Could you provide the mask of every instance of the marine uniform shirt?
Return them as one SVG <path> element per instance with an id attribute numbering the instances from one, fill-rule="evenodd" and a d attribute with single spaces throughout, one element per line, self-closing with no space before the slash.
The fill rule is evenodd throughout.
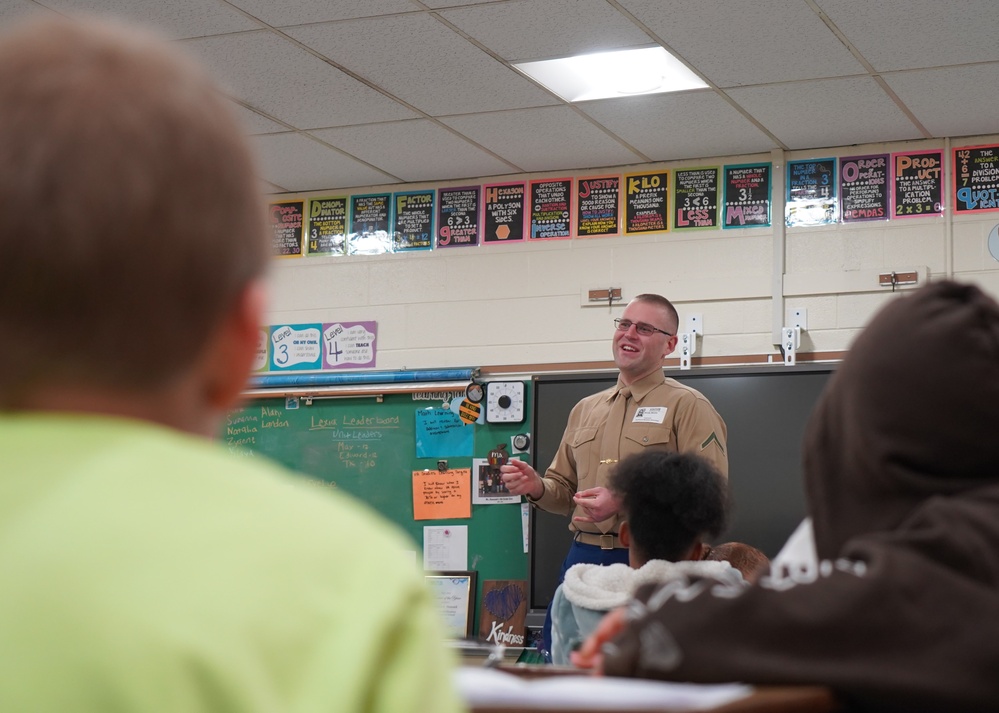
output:
<path id="1" fill-rule="evenodd" d="M 598 486 L 606 487 L 609 475 L 619 460 L 650 447 L 671 452 L 692 452 L 706 458 L 726 477 L 728 473 L 726 426 L 712 405 L 700 392 L 666 376 L 658 369 L 630 385 L 632 394 L 626 410 L 619 445 L 620 452 L 611 457 L 601 452 L 603 435 L 615 396 L 624 385 L 619 381 L 614 387 L 582 399 L 571 411 L 564 435 L 554 458 L 544 477 L 545 493 L 534 504 L 544 510 L 566 515 L 585 515 L 573 502 L 572 497 L 576 492 Z M 599 523 L 570 523 L 569 529 L 596 533 L 617 532 L 619 519 L 617 515 Z"/>

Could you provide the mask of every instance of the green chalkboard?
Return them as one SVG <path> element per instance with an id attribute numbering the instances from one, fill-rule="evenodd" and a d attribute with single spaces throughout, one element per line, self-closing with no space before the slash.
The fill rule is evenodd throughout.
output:
<path id="1" fill-rule="evenodd" d="M 442 407 L 446 398 L 456 394 L 396 393 L 379 397 L 271 399 L 255 399 L 228 415 L 221 439 L 235 455 L 266 455 L 306 477 L 358 497 L 407 532 L 414 542 L 418 562 L 422 562 L 423 526 L 468 525 L 468 569 L 478 571 L 477 602 L 481 601 L 482 581 L 496 579 L 528 579 L 528 556 L 524 553 L 520 504 L 472 505 L 471 519 L 414 520 L 412 489 L 413 472 L 438 468 L 438 457 L 419 457 L 417 451 L 417 410 Z M 512 435 L 530 431 L 529 423 L 516 424 L 475 424 L 464 427 L 472 430 L 472 455 L 441 455 L 451 469 L 472 468 L 472 458 L 487 458 L 489 452 L 502 442 L 510 452 Z M 516 456 L 530 461 L 529 453 Z"/>

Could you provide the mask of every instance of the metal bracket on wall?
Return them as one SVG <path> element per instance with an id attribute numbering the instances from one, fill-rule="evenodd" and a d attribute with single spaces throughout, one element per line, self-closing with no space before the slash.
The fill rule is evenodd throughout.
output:
<path id="1" fill-rule="evenodd" d="M 605 289 L 596 289 L 588 291 L 588 298 L 590 302 L 606 302 L 609 306 L 622 299 L 622 288 L 607 288 Z"/>

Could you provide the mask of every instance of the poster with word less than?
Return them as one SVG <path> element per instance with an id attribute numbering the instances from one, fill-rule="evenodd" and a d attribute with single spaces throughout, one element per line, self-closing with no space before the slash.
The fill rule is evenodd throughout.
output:
<path id="1" fill-rule="evenodd" d="M 530 182 L 530 239 L 563 239 L 571 237 L 572 179 L 544 179 Z"/>
<path id="2" fill-rule="evenodd" d="M 432 245 L 434 208 L 434 190 L 394 193 L 393 250 L 397 252 L 431 249 Z"/>
<path id="3" fill-rule="evenodd" d="M 375 367 L 376 361 L 377 321 L 361 321 L 359 322 L 344 322 L 324 323 L 322 335 L 323 358 L 322 367 L 325 370 Z"/>
<path id="4" fill-rule="evenodd" d="M 771 225 L 771 163 L 764 164 L 750 164 L 724 166 L 724 187 L 723 228 L 766 227 Z"/>
<path id="5" fill-rule="evenodd" d="M 889 172 L 889 155 L 884 154 L 840 158 L 840 179 L 841 215 L 843 222 L 857 222 L 888 219 L 890 207 L 888 180 Z"/>
<path id="6" fill-rule="evenodd" d="M 618 234 L 620 218 L 620 176 L 615 176 L 579 178 L 577 186 L 577 236 L 582 237 L 592 237 Z"/>
<path id="7" fill-rule="evenodd" d="M 351 255 L 355 254 L 372 255 L 392 252 L 393 247 L 390 233 L 392 213 L 392 202 L 390 194 L 351 196 L 351 209 L 350 232 L 347 239 L 347 254 Z"/>
<path id="8" fill-rule="evenodd" d="M 943 191 L 942 151 L 924 151 L 920 152 L 901 152 L 891 154 L 894 178 L 892 213 L 892 218 L 905 218 L 942 215 L 943 211 L 942 199 Z"/>
<path id="9" fill-rule="evenodd" d="M 495 244 L 519 242 L 524 240 L 526 213 L 526 184 L 522 183 L 488 185 L 484 186 L 484 216 L 483 221 L 484 229 L 483 244 Z"/>
<path id="10" fill-rule="evenodd" d="M 324 197 L 310 199 L 308 203 L 307 255 L 345 255 L 345 250 L 347 230 L 347 197 Z"/>
<path id="11" fill-rule="evenodd" d="M 803 226 L 828 224 L 837 222 L 838 214 L 836 175 L 836 158 L 788 161 L 786 222 L 786 226 Z"/>
<path id="12" fill-rule="evenodd" d="M 271 351 L 271 371 L 320 370 L 322 365 L 321 324 L 274 325 L 270 329 Z"/>
<path id="13" fill-rule="evenodd" d="M 675 211 L 674 230 L 680 230 L 718 228 L 718 217 L 719 171 L 718 167 L 678 169 L 674 172 Z"/>
<path id="14" fill-rule="evenodd" d="M 961 213 L 999 210 L 999 145 L 962 147 L 954 150 L 955 191 L 954 206 L 956 212 Z"/>
<path id="15" fill-rule="evenodd" d="M 442 188 L 438 190 L 437 203 L 437 248 L 475 246 L 479 244 L 480 223 L 479 218 L 481 189 L 477 186 L 470 187 Z"/>
<path id="16" fill-rule="evenodd" d="M 642 234 L 668 231 L 668 222 L 669 170 L 659 172 L 631 174 L 624 175 L 625 193 L 625 234 Z"/>
<path id="17" fill-rule="evenodd" d="M 272 203 L 269 207 L 269 213 L 272 230 L 272 251 L 276 256 L 287 257 L 302 257 L 303 220 L 304 214 L 304 202 L 299 200 L 284 202 Z"/>

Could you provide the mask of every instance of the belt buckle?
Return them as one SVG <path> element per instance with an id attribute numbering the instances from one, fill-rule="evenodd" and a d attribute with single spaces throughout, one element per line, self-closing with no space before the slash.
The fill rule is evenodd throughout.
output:
<path id="1" fill-rule="evenodd" d="M 614 535 L 610 534 L 601 534 L 599 537 L 601 549 L 606 550 L 610 550 L 614 549 Z"/>

